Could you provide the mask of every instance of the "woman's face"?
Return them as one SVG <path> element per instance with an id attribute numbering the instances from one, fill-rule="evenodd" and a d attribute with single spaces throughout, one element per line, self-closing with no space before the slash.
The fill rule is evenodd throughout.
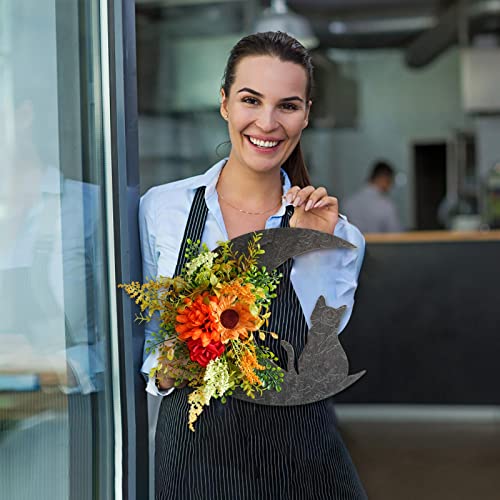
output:
<path id="1" fill-rule="evenodd" d="M 230 158 L 245 167 L 258 172 L 265 172 L 280 167 L 290 155 L 299 141 L 302 131 L 308 124 L 310 101 L 306 101 L 307 74 L 304 68 L 297 64 L 283 61 L 271 56 L 249 56 L 244 58 L 237 64 L 234 82 L 227 97 L 222 89 L 221 115 L 227 120 L 232 148 Z"/>

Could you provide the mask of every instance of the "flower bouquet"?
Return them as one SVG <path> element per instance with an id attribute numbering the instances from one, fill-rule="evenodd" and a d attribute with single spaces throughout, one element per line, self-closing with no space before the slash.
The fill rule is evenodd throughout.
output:
<path id="1" fill-rule="evenodd" d="M 284 371 L 276 365 L 277 357 L 267 348 L 256 340 L 265 340 L 267 334 L 278 339 L 277 333 L 265 331 L 271 315 L 269 308 L 281 276 L 276 270 L 270 271 L 257 265 L 258 256 L 265 253 L 259 244 L 262 234 L 254 234 L 249 241 L 246 252 L 233 251 L 231 242 L 222 242 L 215 252 L 209 251 L 206 245 L 188 240 L 187 261 L 178 277 L 160 277 L 142 284 L 135 282 L 119 285 L 142 308 L 138 320 L 148 322 L 157 314 L 159 318 L 159 328 L 146 350 L 153 352 L 158 349 L 158 362 L 149 375 L 154 378 L 159 375 L 173 378 L 177 386 L 187 381 L 192 390 L 188 396 L 189 407 L 188 426 L 194 432 L 194 423 L 212 398 L 224 400 L 239 388 L 250 398 L 267 390 L 280 391 Z"/>

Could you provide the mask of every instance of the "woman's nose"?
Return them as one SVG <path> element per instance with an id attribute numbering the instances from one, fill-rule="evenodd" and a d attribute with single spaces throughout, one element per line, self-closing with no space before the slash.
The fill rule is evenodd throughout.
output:
<path id="1" fill-rule="evenodd" d="M 268 109 L 262 109 L 260 112 L 256 122 L 257 127 L 261 129 L 264 132 L 268 132 L 276 129 L 278 125 L 275 115 L 274 110 Z"/>

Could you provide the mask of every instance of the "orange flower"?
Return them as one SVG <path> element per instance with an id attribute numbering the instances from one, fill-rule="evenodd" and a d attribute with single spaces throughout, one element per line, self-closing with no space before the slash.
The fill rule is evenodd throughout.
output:
<path id="1" fill-rule="evenodd" d="M 218 318 L 220 331 L 220 336 L 221 342 L 226 343 L 230 340 L 235 340 L 240 338 L 244 339 L 248 337 L 248 332 L 257 330 L 259 318 L 252 315 L 247 304 L 238 300 L 238 297 L 234 295 L 226 295 L 219 298 L 218 304 L 212 304 Z"/>
<path id="2" fill-rule="evenodd" d="M 212 341 L 218 342 L 222 339 L 220 335 L 221 331 L 218 317 L 214 312 L 214 308 L 217 304 L 218 300 L 215 296 L 211 296 L 206 292 L 197 297 L 194 301 L 188 298 L 185 299 L 186 306 L 178 309 L 178 314 L 176 317 L 177 324 L 175 329 L 178 334 L 179 339 L 185 341 L 191 339 L 195 340 L 200 339 L 203 347 L 205 347 Z"/>

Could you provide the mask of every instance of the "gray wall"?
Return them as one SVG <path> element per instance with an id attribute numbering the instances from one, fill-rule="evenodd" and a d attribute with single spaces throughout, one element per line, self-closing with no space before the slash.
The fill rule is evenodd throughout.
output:
<path id="1" fill-rule="evenodd" d="M 376 51 L 352 52 L 347 59 L 346 53 L 341 54 L 343 61 L 339 61 L 359 84 L 359 108 L 358 127 L 354 129 L 334 129 L 310 130 L 305 134 L 304 149 L 312 166 L 315 181 L 326 185 L 340 200 L 357 189 L 364 181 L 373 161 L 379 158 L 386 158 L 401 172 L 407 175 L 407 183 L 396 188 L 393 193 L 406 226 L 410 228 L 412 221 L 412 195 L 413 191 L 411 147 L 412 142 L 451 139 L 456 129 L 462 129 L 470 125 L 462 109 L 459 59 L 457 50 L 448 51 L 432 64 L 420 70 L 411 70 L 405 66 L 402 52 L 395 50 L 374 50 Z"/>
<path id="2" fill-rule="evenodd" d="M 500 116 L 487 116 L 477 117 L 474 121 L 476 133 L 477 161 L 479 175 L 484 179 L 494 164 L 500 162 Z"/>

